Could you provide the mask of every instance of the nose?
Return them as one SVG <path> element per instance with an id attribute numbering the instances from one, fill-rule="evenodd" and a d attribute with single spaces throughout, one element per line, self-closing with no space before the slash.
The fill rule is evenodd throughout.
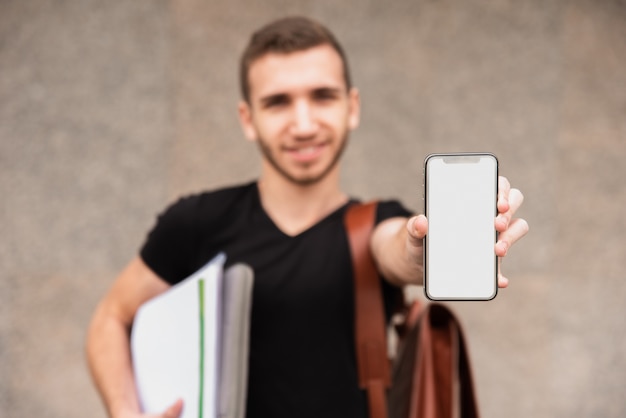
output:
<path id="1" fill-rule="evenodd" d="M 292 134 L 298 138 L 307 138 L 315 135 L 319 126 L 315 116 L 314 110 L 310 103 L 304 100 L 294 103 L 294 109 L 292 127 Z"/>

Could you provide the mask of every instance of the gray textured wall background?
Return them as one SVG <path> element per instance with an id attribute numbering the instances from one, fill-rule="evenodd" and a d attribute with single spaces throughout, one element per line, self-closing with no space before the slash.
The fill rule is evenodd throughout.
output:
<path id="1" fill-rule="evenodd" d="M 1 0 L 0 7 L 0 414 L 4 417 L 105 417 L 84 366 L 83 341 L 88 319 L 98 299 L 139 246 L 158 211 L 181 194 L 253 178 L 257 171 L 257 151 L 240 134 L 235 111 L 238 94 L 236 78 L 237 59 L 250 31 L 271 18 L 294 13 L 316 16 L 333 28 L 349 52 L 355 80 L 363 95 L 363 124 L 355 134 L 345 160 L 343 183 L 352 194 L 365 198 L 397 196 L 419 211 L 422 160 L 430 151 L 489 150 L 499 155 L 501 170 L 527 197 L 521 212 L 533 229 L 503 264 L 513 283 L 492 302 L 454 304 L 467 328 L 484 417 L 625 417 L 624 388 L 626 381 L 625 249 L 626 101 L 626 3 L 616 0 L 514 0 L 284 1 L 245 2 L 241 0 L 115 1 Z"/>

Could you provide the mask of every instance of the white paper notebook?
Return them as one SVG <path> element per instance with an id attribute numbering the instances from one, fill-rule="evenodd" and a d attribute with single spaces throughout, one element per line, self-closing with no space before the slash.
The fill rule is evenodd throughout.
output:
<path id="1" fill-rule="evenodd" d="M 225 256 L 220 254 L 191 276 L 173 287 L 167 292 L 147 302 L 139 309 L 134 322 L 131 337 L 131 348 L 137 387 L 143 410 L 150 413 L 162 412 L 179 398 L 183 398 L 184 406 L 181 418 L 215 418 L 217 414 L 220 327 L 222 307 L 222 281 Z"/>

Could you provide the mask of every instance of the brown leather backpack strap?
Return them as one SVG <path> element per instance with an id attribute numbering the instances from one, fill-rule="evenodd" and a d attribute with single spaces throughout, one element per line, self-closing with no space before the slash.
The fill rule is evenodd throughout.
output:
<path id="1" fill-rule="evenodd" d="M 417 337 L 416 355 L 413 379 L 413 389 L 410 393 L 410 404 L 408 418 L 453 418 L 457 406 L 460 418 L 478 418 L 479 414 L 466 344 L 460 323 L 451 311 L 444 305 L 437 303 L 432 303 L 426 307 L 420 320 Z M 453 390 L 458 381 L 458 400 Z"/>
<path id="2" fill-rule="evenodd" d="M 453 388 L 456 375 L 454 367 L 455 367 L 456 336 L 454 327 L 444 306 L 437 304 L 429 304 L 424 310 L 419 327 L 417 346 L 417 355 L 413 390 L 411 394 L 411 410 L 408 416 L 412 418 L 453 418 L 454 395 Z"/>
<path id="3" fill-rule="evenodd" d="M 458 356 L 459 367 L 460 400 L 461 414 L 461 418 L 479 418 L 480 415 L 478 406 L 476 390 L 475 390 L 469 353 L 462 328 L 459 321 L 455 320 L 458 336 L 459 358 Z"/>
<path id="4" fill-rule="evenodd" d="M 370 252 L 370 238 L 374 227 L 377 203 L 373 202 L 366 204 L 356 204 L 349 207 L 344 220 L 351 252 L 355 291 L 355 330 L 356 352 L 360 387 L 366 390 L 368 395 L 370 418 L 387 418 L 386 395 L 386 390 L 391 384 L 390 370 L 387 352 L 386 329 L 381 283 L 379 276 Z"/>

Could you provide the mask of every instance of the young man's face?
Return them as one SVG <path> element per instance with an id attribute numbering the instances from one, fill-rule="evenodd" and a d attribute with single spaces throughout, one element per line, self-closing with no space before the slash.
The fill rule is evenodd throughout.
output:
<path id="1" fill-rule="evenodd" d="M 271 53 L 263 56 L 251 64 L 248 75 L 250 90 L 249 103 L 242 102 L 239 109 L 242 126 L 248 139 L 258 142 L 264 157 L 264 175 L 279 175 L 299 185 L 314 184 L 339 169 L 337 164 L 347 140 L 349 131 L 356 128 L 359 122 L 359 98 L 356 89 L 347 90 L 344 77 L 342 61 L 337 52 L 328 45 L 322 45 L 302 51 L 287 54 Z"/>

